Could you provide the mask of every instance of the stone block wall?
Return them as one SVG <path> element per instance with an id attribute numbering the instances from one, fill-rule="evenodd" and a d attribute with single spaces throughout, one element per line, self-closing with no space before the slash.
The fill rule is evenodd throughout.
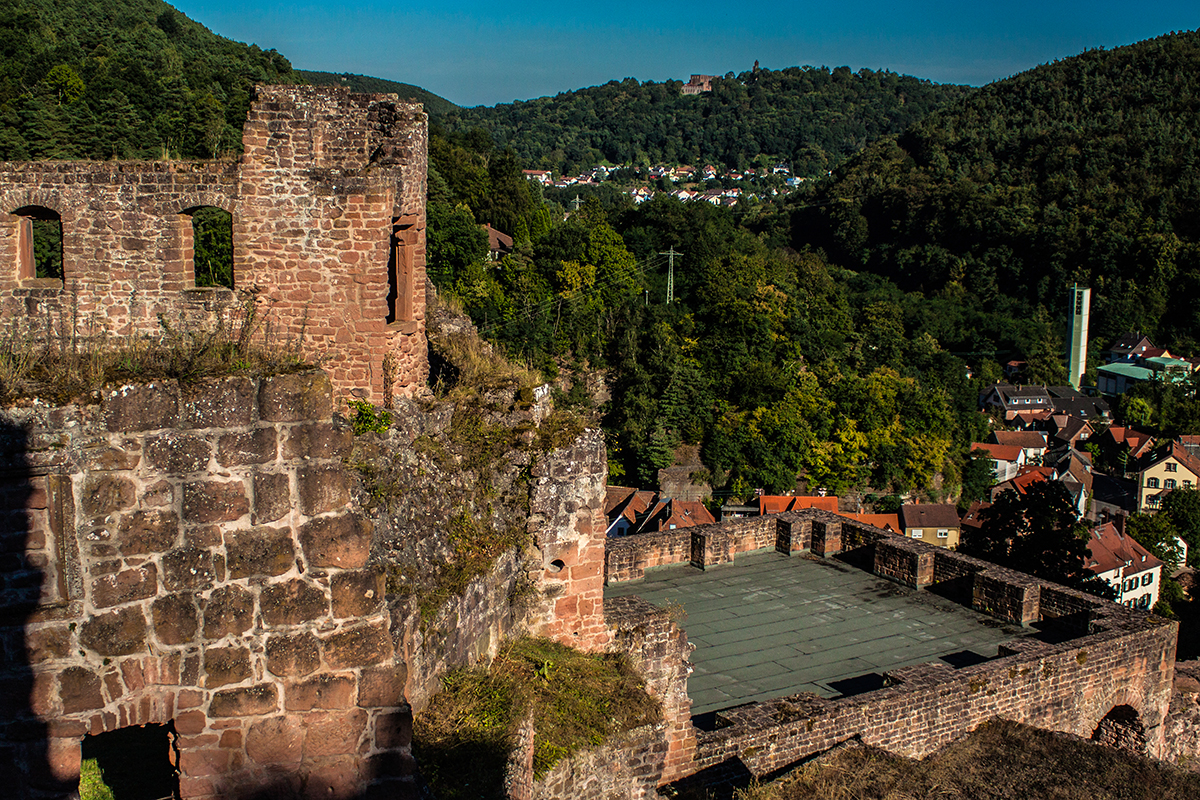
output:
<path id="1" fill-rule="evenodd" d="M 534 537 L 541 563 L 533 568 L 530 577 L 543 601 L 532 610 L 527 623 L 532 632 L 586 652 L 604 650 L 612 638 L 604 614 L 605 555 L 607 523 L 603 511 L 607 467 L 606 452 L 601 431 L 588 429 L 572 443 L 535 462 L 533 466 L 528 529 Z"/>
<path id="2" fill-rule="evenodd" d="M 1040 727 L 1090 737 L 1094 734 L 1144 744 L 1144 752 L 1160 758 L 1172 754 L 1168 730 L 1186 729 L 1194 713 L 1186 702 L 1168 719 L 1178 625 L 1147 614 L 930 545 L 814 509 L 765 517 L 776 530 L 775 550 L 818 554 L 854 551 L 852 562 L 869 565 L 874 573 L 915 588 L 931 587 L 981 612 L 1024 625 L 1040 622 L 1057 626 L 1057 634 L 1046 641 L 1028 636 L 1005 643 L 994 660 L 959 669 L 938 662 L 889 671 L 884 689 L 835 700 L 804 694 L 719 712 L 715 730 L 696 733 L 695 761 L 670 774 L 674 777 L 736 761 L 758 777 L 769 774 L 854 737 L 896 753 L 919 758 L 965 734 L 990 717 L 1000 716 Z M 671 549 L 660 534 L 617 539 L 609 543 L 608 582 L 638 579 L 645 573 L 637 565 L 660 562 Z M 693 552 L 714 563 L 727 563 L 729 549 L 694 545 L 698 539 L 718 541 L 721 524 L 690 530 Z M 686 674 L 674 673 L 677 686 L 686 691 Z M 942 591 L 962 585 L 967 591 Z"/>
<path id="3" fill-rule="evenodd" d="M 78 781 L 81 738 L 131 725 L 174 724 L 183 798 L 227 798 L 267 788 L 315 797 L 351 797 L 373 782 L 392 780 L 403 787 L 411 774 L 411 715 L 404 701 L 402 669 L 394 650 L 381 575 L 368 564 L 372 527 L 350 504 L 351 476 L 341 467 L 351 436 L 332 421 L 331 382 L 319 371 L 264 379 L 231 377 L 190 386 L 163 383 L 106 390 L 99 405 L 46 408 L 37 404 L 0 414 L 5 458 L 0 478 L 10 511 L 3 518 L 4 577 L 0 592 L 6 702 L 0 749 L 0 770 L 20 797 L 65 797 Z"/>
<path id="4" fill-rule="evenodd" d="M 428 372 L 424 331 L 426 119 L 419 105 L 400 103 L 394 95 L 359 95 L 328 87 L 259 87 L 243 132 L 244 153 L 239 162 L 54 162 L 0 163 L 0 311 L 7 331 L 34 338 L 55 334 L 120 337 L 161 334 L 160 315 L 174 325 L 209 326 L 239 313 L 252 301 L 271 328 L 276 346 L 288 339 L 300 341 L 305 355 L 322 361 L 341 397 L 352 392 L 377 402 L 394 393 L 409 395 L 421 392 Z M 191 212 L 207 205 L 233 214 L 234 290 L 195 287 Z M 29 265 L 30 207 L 59 215 L 63 237 L 63 280 L 34 278 Z"/>

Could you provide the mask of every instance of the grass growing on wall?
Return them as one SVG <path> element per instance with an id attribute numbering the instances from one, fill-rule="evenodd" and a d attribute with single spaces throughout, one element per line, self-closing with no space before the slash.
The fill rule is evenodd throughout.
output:
<path id="1" fill-rule="evenodd" d="M 26 397 L 39 397 L 55 404 L 86 397 L 108 383 L 176 379 L 184 382 L 240 373 L 262 375 L 281 374 L 307 366 L 300 354 L 301 337 L 284 340 L 271 330 L 271 321 L 260 316 L 254 297 L 248 294 L 217 325 L 201 329 L 181 328 L 161 314 L 159 335 L 117 339 L 109 336 L 96 326 L 79 322 L 69 331 L 55 330 L 52 324 L 33 319 L 11 327 L 0 338 L 0 403 Z"/>
<path id="2" fill-rule="evenodd" d="M 1041 797 L 1056 800 L 1151 800 L 1200 797 L 1200 775 L 1136 754 L 1105 747 L 1080 738 L 998 719 L 985 723 L 968 736 L 919 761 L 868 747 L 852 747 L 797 769 L 774 783 L 739 791 L 736 800 L 915 800 L 919 798 L 944 798 L 948 800 L 1030 800 Z M 706 788 L 676 794 L 677 800 L 700 800 L 708 795 Z"/>
<path id="3" fill-rule="evenodd" d="M 640 678 L 624 656 L 584 654 L 544 639 L 524 638 L 507 644 L 490 666 L 456 670 L 443 677 L 443 689 L 414 721 L 414 754 L 435 795 L 443 800 L 480 800 L 504 797 L 504 774 L 518 728 L 524 719 L 532 717 L 535 733 L 534 768 L 539 778 L 561 759 L 581 749 L 603 743 L 611 735 L 659 720 L 661 713 L 657 702 L 646 694 Z"/>

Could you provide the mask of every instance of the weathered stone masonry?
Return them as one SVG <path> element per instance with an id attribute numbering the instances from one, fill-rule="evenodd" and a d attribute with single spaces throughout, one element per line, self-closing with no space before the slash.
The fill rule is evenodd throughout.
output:
<path id="1" fill-rule="evenodd" d="M 736 554 L 769 547 L 783 552 L 825 557 L 848 551 L 877 574 L 915 588 L 934 587 L 979 610 L 1011 623 L 1054 625 L 1059 635 L 1043 639 L 1027 637 L 1002 645 L 999 658 L 959 669 L 937 662 L 890 671 L 884 689 L 835 700 L 804 694 L 719 712 L 715 731 L 693 731 L 695 760 L 686 766 L 663 770 L 660 782 L 730 761 L 738 761 L 756 776 L 769 774 L 853 737 L 902 755 L 921 757 L 968 732 L 995 715 L 1044 728 L 1130 743 L 1158 758 L 1172 755 L 1166 735 L 1178 625 L 1012 571 L 819 511 L 806 511 L 612 540 L 607 546 L 606 581 L 637 580 L 651 567 L 683 563 L 706 570 L 734 560 Z M 690 721 L 676 735 L 685 742 Z"/>
<path id="2" fill-rule="evenodd" d="M 322 372 L 310 372 L 267 379 L 227 378 L 188 388 L 164 383 L 107 390 L 100 406 L 31 407 L 4 412 L 3 490 L 7 511 L 3 519 L 3 690 L 6 706 L 0 725 L 0 774 L 15 797 L 65 797 L 78 781 L 81 737 L 132 725 L 173 723 L 178 737 L 180 785 L 184 798 L 239 797 L 239 792 L 274 787 L 316 796 L 353 797 L 367 787 L 411 776 L 411 716 L 404 701 L 402 665 L 395 659 L 381 573 L 368 566 L 372 526 L 349 502 L 354 477 L 341 467 L 351 436 L 333 421 L 330 382 Z"/>
<path id="3" fill-rule="evenodd" d="M 125 336 L 160 333 L 159 315 L 173 323 L 211 324 L 252 298 L 271 327 L 276 344 L 301 339 L 306 356 L 322 360 L 340 397 L 354 391 L 377 402 L 389 393 L 420 393 L 428 370 L 425 337 L 425 201 L 427 122 L 420 105 L 400 103 L 394 95 L 359 95 L 332 87 L 259 87 L 243 132 L 244 153 L 238 162 L 48 162 L 0 163 L 0 319 L 23 335 L 44 335 L 47 330 Z M 201 206 L 219 207 L 233 214 L 234 286 L 241 298 L 223 288 L 196 288 L 193 269 L 191 213 Z M 49 211 L 60 216 L 63 234 L 63 280 L 33 277 L 30 214 Z"/>

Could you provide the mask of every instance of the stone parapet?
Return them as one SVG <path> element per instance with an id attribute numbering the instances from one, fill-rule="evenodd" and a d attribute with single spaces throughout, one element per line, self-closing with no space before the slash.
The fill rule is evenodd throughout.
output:
<path id="1" fill-rule="evenodd" d="M 1016 639 L 1000 646 L 998 657 L 960 669 L 938 662 L 888 671 L 884 688 L 833 700 L 806 693 L 717 712 L 714 729 L 697 732 L 694 762 L 663 775 L 662 781 L 733 763 L 741 764 L 756 776 L 764 776 L 853 738 L 907 756 L 921 758 L 994 716 L 1088 737 L 1097 735 L 1157 757 L 1173 756 L 1167 730 L 1188 732 L 1196 715 L 1190 701 L 1182 701 L 1168 721 L 1178 624 L 941 548 L 810 508 L 769 518 L 777 534 L 776 551 L 825 555 L 846 551 L 846 563 L 867 565 L 876 575 L 916 588 L 928 587 L 967 606 L 1009 622 L 1043 627 L 1047 634 Z M 636 565 L 663 562 L 680 549 L 678 540 L 656 534 L 612 540 L 609 544 L 609 583 L 642 577 Z M 733 548 L 706 544 L 736 538 L 749 542 L 743 520 L 735 526 L 691 529 L 692 552 L 725 562 Z M 675 679 L 686 689 L 686 675 Z"/>

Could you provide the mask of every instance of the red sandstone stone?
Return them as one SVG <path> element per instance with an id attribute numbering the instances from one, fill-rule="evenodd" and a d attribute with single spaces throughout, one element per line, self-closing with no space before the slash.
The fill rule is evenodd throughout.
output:
<path id="1" fill-rule="evenodd" d="M 343 669 L 372 666 L 381 662 L 390 657 L 392 653 L 392 644 L 385 622 L 384 624 L 366 625 L 338 632 L 322 639 L 326 663 L 333 669 Z"/>
<path id="2" fill-rule="evenodd" d="M 193 735 L 201 733 L 206 727 L 207 719 L 204 713 L 198 710 L 191 710 L 179 714 L 174 718 L 176 732 L 182 735 Z"/>
<path id="3" fill-rule="evenodd" d="M 301 677 L 316 671 L 320 665 L 319 653 L 320 649 L 319 640 L 311 633 L 305 632 L 293 636 L 281 635 L 273 635 L 267 640 L 266 651 L 268 672 L 281 677 Z"/>
<path id="4" fill-rule="evenodd" d="M 357 571 L 347 571 L 335 574 L 331 581 L 331 594 L 333 615 L 338 618 L 355 618 L 367 616 L 383 608 L 385 586 L 384 575 L 376 569 Z"/>
<path id="5" fill-rule="evenodd" d="M 259 527 L 248 530 L 230 532 L 225 536 L 226 554 L 226 563 L 230 578 L 234 580 L 254 576 L 278 576 L 295 567 L 295 550 L 289 529 Z"/>
<path id="6" fill-rule="evenodd" d="M 352 705 L 355 693 L 356 683 L 353 674 L 334 675 L 323 674 L 286 687 L 285 692 L 285 711 L 309 711 L 315 709 L 333 709 L 346 708 Z"/>
<path id="7" fill-rule="evenodd" d="M 207 480 L 185 483 L 183 487 L 183 513 L 186 521 L 204 523 L 236 521 L 249 512 L 249 504 L 243 481 L 215 481 Z"/>
<path id="8" fill-rule="evenodd" d="M 304 758 L 317 758 L 331 756 L 347 756 L 356 753 L 367 722 L 367 713 L 359 708 L 331 713 L 314 713 L 306 716 L 305 723 L 307 734 L 304 746 Z"/>
<path id="9" fill-rule="evenodd" d="M 407 668 L 402 664 L 363 669 L 359 681 L 358 705 L 365 708 L 381 708 L 406 706 L 404 689 L 407 678 Z"/>
<path id="10" fill-rule="evenodd" d="M 209 715 L 213 717 L 235 717 L 267 714 L 277 710 L 278 705 L 277 688 L 274 684 L 260 684 L 250 687 L 221 690 L 214 694 L 209 706 Z"/>
<path id="11" fill-rule="evenodd" d="M 303 757 L 304 733 L 303 723 L 298 716 L 277 716 L 255 722 L 250 727 L 246 736 L 246 755 L 250 760 L 260 764 L 279 765 L 299 764 Z"/>
<path id="12" fill-rule="evenodd" d="M 357 514 L 347 514 L 341 516 L 316 518 L 305 524 L 300 533 L 301 544 L 310 567 L 338 567 L 344 569 L 356 569 L 365 566 L 369 555 L 372 525 Z"/>

